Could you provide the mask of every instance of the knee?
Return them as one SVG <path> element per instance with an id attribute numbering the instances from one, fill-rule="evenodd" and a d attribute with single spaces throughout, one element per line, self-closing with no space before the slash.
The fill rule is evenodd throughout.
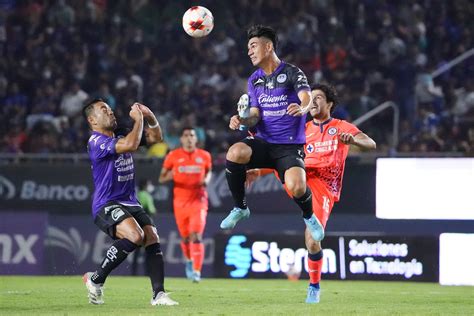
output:
<path id="1" fill-rule="evenodd" d="M 155 234 L 147 234 L 146 236 L 145 234 L 145 239 L 144 244 L 148 245 L 152 244 L 159 243 L 159 236 Z"/>
<path id="2" fill-rule="evenodd" d="M 142 229 L 140 228 L 136 229 L 134 229 L 129 232 L 128 233 L 125 237 L 126 238 L 133 243 L 140 246 L 144 244 L 145 239 L 145 235 Z"/>
<path id="3" fill-rule="evenodd" d="M 313 254 L 317 253 L 322 250 L 321 246 L 321 242 L 317 241 L 314 240 L 311 235 L 307 228 L 306 230 L 305 228 L 305 244 L 308 251 L 308 252 Z"/>
<path id="4" fill-rule="evenodd" d="M 286 181 L 286 185 L 293 197 L 298 198 L 302 196 L 303 196 L 306 191 L 306 184 L 304 181 L 291 179 L 287 183 Z"/>
<path id="5" fill-rule="evenodd" d="M 322 250 L 321 245 L 321 243 L 314 240 L 315 239 L 310 238 L 306 240 L 306 246 L 309 253 L 313 254 L 317 253 Z"/>
<path id="6" fill-rule="evenodd" d="M 194 243 L 202 242 L 202 238 L 201 234 L 197 233 L 191 233 L 189 237 L 189 242 Z"/>
<path id="7" fill-rule="evenodd" d="M 250 147 L 243 143 L 236 143 L 230 147 L 226 155 L 226 159 L 233 162 L 238 163 L 247 163 L 250 159 L 251 154 L 251 150 Z"/>
<path id="8" fill-rule="evenodd" d="M 145 232 L 145 236 L 144 241 L 143 243 L 145 247 L 151 245 L 151 244 L 155 244 L 160 242 L 159 236 L 157 232 L 156 227 L 151 227 L 146 226 L 144 230 Z"/>

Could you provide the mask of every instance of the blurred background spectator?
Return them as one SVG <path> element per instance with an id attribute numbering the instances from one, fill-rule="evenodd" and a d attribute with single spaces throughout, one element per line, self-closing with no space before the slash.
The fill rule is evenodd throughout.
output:
<path id="1" fill-rule="evenodd" d="M 212 153 L 215 159 L 221 159 L 230 144 L 242 136 L 228 130 L 228 117 L 236 112 L 236 101 L 246 89 L 246 79 L 254 70 L 247 56 L 245 29 L 255 23 L 273 25 L 280 35 L 279 56 L 303 69 L 311 82 L 328 81 L 336 85 L 341 95 L 341 103 L 335 113 L 336 117 L 353 120 L 385 101 L 394 101 L 400 109 L 400 140 L 397 150 L 402 153 L 425 152 L 460 152 L 472 156 L 474 151 L 474 57 L 434 78 L 431 72 L 474 47 L 474 2 L 468 0 L 448 1 L 320 1 L 316 0 L 294 1 L 201 1 L 215 16 L 215 29 L 207 38 L 192 39 L 181 29 L 181 16 L 190 5 L 190 1 L 29 0 L 25 1 L 0 1 L 0 98 L 1 134 L 0 151 L 8 153 L 84 153 L 88 135 L 87 126 L 80 113 L 84 100 L 101 96 L 115 111 L 120 124 L 129 124 L 128 108 L 135 100 L 147 104 L 158 114 L 165 133 L 165 142 L 149 150 L 148 155 L 159 157 L 179 145 L 179 132 L 183 126 L 196 126 L 200 144 Z M 392 113 L 387 111 L 366 123 L 361 127 L 375 139 L 383 155 L 387 152 L 391 141 Z"/>

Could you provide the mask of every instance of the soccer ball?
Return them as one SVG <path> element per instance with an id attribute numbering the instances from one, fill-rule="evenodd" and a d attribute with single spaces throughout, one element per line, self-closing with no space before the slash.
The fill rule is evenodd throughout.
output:
<path id="1" fill-rule="evenodd" d="M 187 34 L 193 37 L 197 38 L 207 36 L 212 30 L 214 26 L 214 19 L 212 13 L 206 8 L 202 6 L 193 6 L 187 10 L 183 16 L 182 23 L 184 29 Z"/>

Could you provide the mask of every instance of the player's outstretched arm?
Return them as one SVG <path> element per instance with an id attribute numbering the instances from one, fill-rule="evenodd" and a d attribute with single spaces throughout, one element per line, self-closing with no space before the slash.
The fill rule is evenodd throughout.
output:
<path id="1" fill-rule="evenodd" d="M 359 147 L 363 149 L 371 150 L 376 149 L 376 142 L 366 134 L 361 132 L 354 136 L 352 134 L 348 133 L 341 133 L 339 136 L 340 140 L 345 144 L 351 144 Z"/>
<path id="2" fill-rule="evenodd" d="M 245 118 L 240 117 L 239 115 L 235 115 L 231 117 L 229 124 L 229 128 L 233 130 L 235 130 L 239 129 L 240 125 L 244 125 L 248 127 L 252 127 L 256 125 L 260 119 L 260 111 L 255 107 L 251 107 L 249 112 L 249 116 Z"/>
<path id="3" fill-rule="evenodd" d="M 129 115 L 134 120 L 134 124 L 132 130 L 124 138 L 120 138 L 115 145 L 116 153 L 120 153 L 133 152 L 137 150 L 141 141 L 143 130 L 143 115 L 137 103 L 134 103 L 131 108 Z"/>
<path id="4" fill-rule="evenodd" d="M 162 131 L 160 125 L 153 112 L 146 106 L 142 104 L 138 103 L 140 109 L 147 124 L 145 127 L 146 131 L 148 135 L 147 140 L 148 145 L 151 145 L 158 142 L 162 141 L 163 139 Z"/>

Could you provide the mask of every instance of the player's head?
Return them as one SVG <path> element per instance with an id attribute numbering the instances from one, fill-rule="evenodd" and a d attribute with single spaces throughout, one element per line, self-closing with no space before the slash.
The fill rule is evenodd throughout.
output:
<path id="1" fill-rule="evenodd" d="M 247 30 L 248 44 L 248 54 L 250 58 L 253 65 L 258 66 L 265 60 L 271 57 L 275 52 L 277 45 L 277 35 L 274 29 L 268 26 L 258 25 L 254 25 Z"/>
<path id="2" fill-rule="evenodd" d="M 198 140 L 197 137 L 196 130 L 192 127 L 184 127 L 182 130 L 180 140 L 182 147 L 186 150 L 193 150 L 196 148 Z"/>
<path id="3" fill-rule="evenodd" d="M 112 110 L 108 104 L 101 99 L 94 99 L 85 105 L 82 110 L 83 114 L 92 130 L 99 130 L 114 131 L 117 126 L 117 122 L 114 114 Z"/>
<path id="4" fill-rule="evenodd" d="M 332 114 L 338 102 L 338 98 L 336 90 L 332 85 L 326 84 L 316 84 L 311 86 L 312 101 L 313 103 L 310 108 L 310 113 L 312 117 L 323 117 Z"/>

